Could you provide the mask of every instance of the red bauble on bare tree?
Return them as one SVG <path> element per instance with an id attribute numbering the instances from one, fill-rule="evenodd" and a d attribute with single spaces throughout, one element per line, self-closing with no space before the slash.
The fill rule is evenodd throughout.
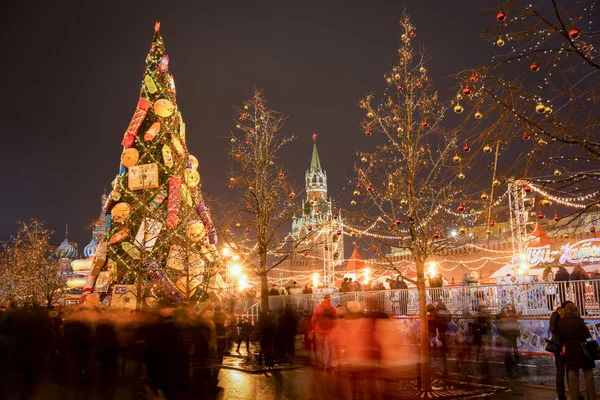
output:
<path id="1" fill-rule="evenodd" d="M 436 231 L 433 235 L 434 240 L 435 239 L 438 239 L 440 236 L 441 235 L 437 232 Z"/>
<path id="2" fill-rule="evenodd" d="M 556 223 L 557 222 L 560 220 L 560 216 L 559 215 L 555 215 L 553 219 Z"/>
<path id="3" fill-rule="evenodd" d="M 540 68 L 539 64 L 538 64 L 534 62 L 534 63 L 531 64 L 530 69 L 533 72 L 537 72 L 541 69 Z"/>
<path id="4" fill-rule="evenodd" d="M 532 190 L 532 188 L 530 186 L 526 185 L 523 188 L 523 189 L 526 193 L 530 193 Z"/>
<path id="5" fill-rule="evenodd" d="M 575 28 L 569 31 L 569 36 L 571 39 L 575 39 L 579 38 L 580 34 L 580 33 L 579 29 Z"/>
<path id="6" fill-rule="evenodd" d="M 501 11 L 499 11 L 496 16 L 496 18 L 498 21 L 502 21 L 506 20 L 507 16 L 505 12 Z"/>
<path id="7" fill-rule="evenodd" d="M 540 212 L 537 214 L 538 219 L 544 219 L 545 217 L 544 213 Z"/>
<path id="8" fill-rule="evenodd" d="M 465 208 L 464 204 L 461 203 L 457 208 L 457 209 L 459 212 L 463 212 L 465 209 Z"/>

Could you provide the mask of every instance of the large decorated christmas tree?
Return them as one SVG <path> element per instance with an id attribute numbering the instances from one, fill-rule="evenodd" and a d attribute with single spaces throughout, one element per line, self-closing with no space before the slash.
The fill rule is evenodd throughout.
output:
<path id="1" fill-rule="evenodd" d="M 136 110 L 121 142 L 123 147 L 119 172 L 112 184 L 112 189 L 105 206 L 108 227 L 106 239 L 99 245 L 82 297 L 82 301 L 90 292 L 97 292 L 104 303 L 132 308 L 141 304 L 141 300 L 169 298 L 173 301 L 198 300 L 208 291 L 211 278 L 219 267 L 215 230 L 201 194 L 197 159 L 187 152 L 185 125 L 177 104 L 174 80 L 169 71 L 169 61 L 160 32 L 160 23 L 156 23 L 153 42 L 146 59 L 146 66 Z"/>

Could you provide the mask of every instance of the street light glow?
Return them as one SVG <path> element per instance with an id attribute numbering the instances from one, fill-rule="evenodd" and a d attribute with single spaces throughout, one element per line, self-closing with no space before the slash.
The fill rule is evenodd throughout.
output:
<path id="1" fill-rule="evenodd" d="M 227 247 L 224 247 L 222 250 L 222 255 L 226 257 L 230 255 L 231 254 L 231 250 Z"/>
<path id="2" fill-rule="evenodd" d="M 233 276 L 236 276 L 240 274 L 241 272 L 241 266 L 238 264 L 234 264 L 230 266 L 230 271 Z"/>

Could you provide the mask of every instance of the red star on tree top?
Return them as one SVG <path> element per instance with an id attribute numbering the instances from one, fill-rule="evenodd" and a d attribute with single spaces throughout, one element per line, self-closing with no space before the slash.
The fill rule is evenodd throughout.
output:
<path id="1" fill-rule="evenodd" d="M 160 29 L 160 23 L 158 20 L 155 24 L 154 29 L 155 31 L 159 31 Z"/>
<path id="2" fill-rule="evenodd" d="M 315 142 L 316 140 L 318 135 L 317 133 L 313 133 L 312 136 L 312 138 Z"/>

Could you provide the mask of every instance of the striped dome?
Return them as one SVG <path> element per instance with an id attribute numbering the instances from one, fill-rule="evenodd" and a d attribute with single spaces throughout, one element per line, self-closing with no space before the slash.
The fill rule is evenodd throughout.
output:
<path id="1" fill-rule="evenodd" d="M 68 259 L 73 260 L 77 258 L 78 254 L 78 252 L 75 246 L 69 242 L 67 238 L 65 238 L 63 242 L 61 244 L 57 249 L 56 253 L 59 259 Z"/>
<path id="2" fill-rule="evenodd" d="M 98 245 L 94 237 L 92 239 L 89 244 L 85 247 L 83 253 L 86 258 L 88 258 L 96 253 Z"/>

